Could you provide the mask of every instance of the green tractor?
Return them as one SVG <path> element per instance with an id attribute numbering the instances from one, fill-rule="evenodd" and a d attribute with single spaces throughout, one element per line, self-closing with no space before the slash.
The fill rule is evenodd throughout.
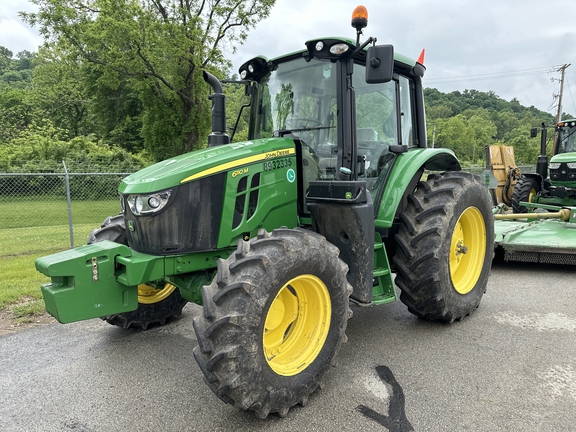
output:
<path id="1" fill-rule="evenodd" d="M 525 173 L 517 182 L 512 193 L 512 204 L 513 214 L 507 214 L 501 207 L 495 208 L 495 246 L 498 255 L 503 255 L 504 260 L 552 264 L 576 265 L 576 118 L 560 122 L 555 125 L 555 135 L 553 155 L 549 162 L 546 154 L 547 140 L 547 127 L 543 123 L 541 130 L 541 147 L 535 173 Z M 536 137 L 538 132 L 537 128 L 532 128 L 531 137 Z"/>
<path id="2" fill-rule="evenodd" d="M 205 71 L 204 78 L 212 86 L 212 129 L 207 148 L 165 160 L 126 177 L 120 185 L 121 214 L 109 218 L 90 235 L 89 244 L 38 259 L 35 267 L 52 280 L 41 287 L 47 310 L 63 323 L 99 317 L 118 327 L 143 329 L 162 324 L 179 315 L 187 301 L 202 305 L 204 312 L 193 320 L 198 345 L 192 351 L 208 385 L 221 400 L 264 419 L 271 412 L 283 417 L 295 403 L 304 405 L 336 360 L 351 315 L 350 302 L 362 306 L 382 305 L 397 300 L 396 284 L 409 311 L 420 318 L 447 323 L 462 319 L 477 308 L 486 289 L 493 253 L 493 213 L 488 191 L 476 177 L 460 171 L 460 164 L 451 150 L 427 148 L 422 79 L 425 70 L 422 57 L 417 63 L 394 52 L 392 45 L 377 45 L 374 38 L 359 42 L 368 17 L 362 6 L 352 18 L 357 40 L 330 37 L 308 41 L 304 49 L 273 59 L 254 57 L 239 68 L 241 83 L 250 97 L 248 142 L 229 143 L 225 122 L 225 99 L 220 81 Z"/>
<path id="3" fill-rule="evenodd" d="M 541 136 L 541 153 L 538 159 L 536 173 L 523 175 L 514 188 L 512 203 L 514 213 L 526 213 L 530 209 L 520 203 L 524 202 L 538 204 L 561 206 L 576 206 L 576 119 L 569 119 L 555 125 L 556 137 L 552 157 L 548 163 L 546 154 L 547 134 L 547 127 L 542 123 Z M 536 137 L 538 132 L 537 128 L 532 128 L 531 137 Z"/>

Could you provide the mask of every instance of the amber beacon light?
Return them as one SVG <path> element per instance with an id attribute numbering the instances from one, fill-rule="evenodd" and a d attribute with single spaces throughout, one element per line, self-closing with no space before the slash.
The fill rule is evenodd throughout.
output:
<path id="1" fill-rule="evenodd" d="M 353 28 L 357 29 L 358 31 L 366 27 L 368 22 L 368 14 L 367 10 L 365 6 L 359 5 L 354 10 L 352 16 L 351 24 Z"/>

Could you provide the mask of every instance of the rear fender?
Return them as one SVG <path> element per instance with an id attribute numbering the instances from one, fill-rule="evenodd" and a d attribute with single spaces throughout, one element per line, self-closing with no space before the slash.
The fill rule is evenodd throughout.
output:
<path id="1" fill-rule="evenodd" d="M 437 171 L 457 171 L 461 169 L 461 165 L 453 152 L 448 149 L 441 148 L 439 149 L 414 149 L 405 153 L 399 154 L 381 193 L 381 197 L 377 197 L 375 226 L 379 228 L 390 228 L 394 222 L 394 218 L 399 209 L 400 205 L 405 201 L 408 194 L 412 193 L 418 181 L 424 170 Z"/>
<path id="2" fill-rule="evenodd" d="M 539 191 L 543 191 L 545 189 L 544 186 L 544 180 L 542 176 L 540 174 L 536 173 L 526 173 L 522 175 L 527 178 L 532 178 L 536 182 L 540 189 L 539 190 Z"/>

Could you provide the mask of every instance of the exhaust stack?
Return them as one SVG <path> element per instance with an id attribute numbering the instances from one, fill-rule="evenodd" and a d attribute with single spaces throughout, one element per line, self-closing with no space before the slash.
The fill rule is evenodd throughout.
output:
<path id="1" fill-rule="evenodd" d="M 212 102 L 212 132 L 208 137 L 208 147 L 212 147 L 230 143 L 230 138 L 226 132 L 226 121 L 225 98 L 222 89 L 222 85 L 218 79 L 213 75 L 203 70 L 203 79 L 213 88 L 214 93 L 208 97 Z"/>
<path id="2" fill-rule="evenodd" d="M 538 157 L 536 168 L 537 173 L 544 179 L 546 179 L 548 174 L 548 159 L 546 153 L 547 130 L 546 125 L 542 122 L 541 139 L 541 147 L 540 154 Z"/>

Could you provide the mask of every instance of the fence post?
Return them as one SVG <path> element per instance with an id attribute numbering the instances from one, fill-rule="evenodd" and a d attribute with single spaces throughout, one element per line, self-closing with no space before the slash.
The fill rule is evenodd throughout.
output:
<path id="1" fill-rule="evenodd" d="M 71 249 L 75 248 L 74 247 L 73 227 L 72 218 L 71 206 L 70 187 L 69 177 L 67 169 L 65 163 L 64 159 L 62 162 L 64 167 L 65 175 L 66 192 L 67 196 L 68 213 L 68 217 L 70 237 L 70 241 Z"/>

